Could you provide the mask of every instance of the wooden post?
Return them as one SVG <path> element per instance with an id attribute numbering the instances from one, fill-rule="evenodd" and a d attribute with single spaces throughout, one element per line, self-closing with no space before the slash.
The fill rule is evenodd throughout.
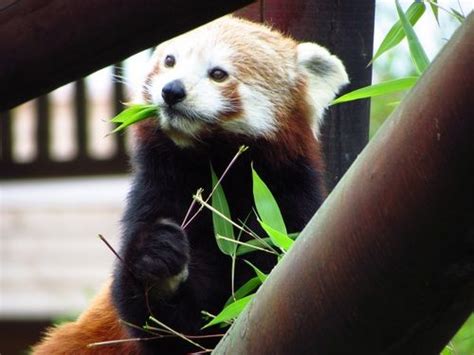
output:
<path id="1" fill-rule="evenodd" d="M 363 86 L 370 85 L 372 68 L 367 66 L 372 56 L 375 6 L 375 0 L 342 1 L 326 0 L 265 0 L 264 7 L 264 19 L 278 28 L 290 34 L 299 40 L 316 42 L 326 47 L 344 61 L 351 83 L 344 91 L 350 91 Z M 368 142 L 370 104 L 370 100 L 359 100 L 334 107 L 329 109 L 322 132 L 322 139 L 327 162 L 328 176 L 328 188 L 332 189 Z"/>
<path id="2" fill-rule="evenodd" d="M 270 275 L 253 300 L 215 350 L 217 354 L 438 354 L 474 309 L 474 176 L 472 170 L 474 163 L 474 108 L 471 101 L 474 88 L 474 49 L 474 14 L 471 14 L 403 102 L 382 127 L 336 187 L 285 257 Z"/>

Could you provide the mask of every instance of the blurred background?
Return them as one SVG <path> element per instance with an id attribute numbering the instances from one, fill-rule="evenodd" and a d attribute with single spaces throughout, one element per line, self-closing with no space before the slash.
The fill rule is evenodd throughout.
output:
<path id="1" fill-rule="evenodd" d="M 101 70 L 80 81 L 66 85 L 45 96 L 20 106 L 1 117 L 0 126 L 1 145 L 0 200 L 0 353 L 7 354 L 25 350 L 38 339 L 41 331 L 48 324 L 76 317 L 111 273 L 114 256 L 98 238 L 101 233 L 114 247 L 118 249 L 119 223 L 130 181 L 126 156 L 131 146 L 127 134 L 106 136 L 113 126 L 107 121 L 123 108 L 121 103 L 130 100 L 132 94 L 140 85 L 151 50 L 133 56 L 122 63 Z M 429 9 L 414 27 L 431 60 L 459 25 L 455 19 L 440 10 L 438 24 Z M 376 61 L 373 67 L 373 83 L 408 75 L 414 71 L 406 44 L 402 44 Z M 377 1 L 374 46 L 375 50 L 397 18 L 394 0 Z M 372 101 L 370 133 L 371 137 L 396 106 L 402 94 L 375 97 Z M 474 348 L 474 320 L 471 316 L 468 327 L 453 346 L 456 354 L 473 354 Z M 439 0 L 439 4 L 446 8 L 462 9 L 466 15 L 473 9 L 474 1 Z M 406 10 L 412 1 L 399 1 Z"/>

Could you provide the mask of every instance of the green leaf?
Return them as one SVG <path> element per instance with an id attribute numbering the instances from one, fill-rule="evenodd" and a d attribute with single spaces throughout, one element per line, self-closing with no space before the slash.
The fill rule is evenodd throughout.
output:
<path id="1" fill-rule="evenodd" d="M 154 106 L 151 107 L 147 107 L 139 109 L 141 110 L 136 110 L 135 107 L 131 107 L 112 119 L 112 122 L 117 123 L 121 124 L 110 133 L 115 133 L 122 130 L 127 127 L 135 123 L 140 121 L 158 115 L 158 109 Z"/>
<path id="2" fill-rule="evenodd" d="M 411 56 L 417 70 L 420 74 L 424 72 L 429 65 L 429 60 L 417 36 L 405 14 L 401 8 L 398 0 L 396 0 L 396 5 L 398 14 L 404 31 L 407 38 Z M 424 4 L 419 4 L 422 5 L 424 8 Z"/>
<path id="3" fill-rule="evenodd" d="M 127 108 L 118 114 L 118 115 L 111 119 L 111 122 L 116 123 L 122 123 L 126 121 L 137 113 L 145 109 L 152 108 L 157 108 L 153 105 L 132 105 Z"/>
<path id="4" fill-rule="evenodd" d="M 435 18 L 438 25 L 438 26 L 440 25 L 439 20 L 438 14 L 439 10 L 437 2 L 437 0 L 431 0 L 429 3 L 433 14 Z"/>
<path id="5" fill-rule="evenodd" d="M 230 321 L 237 318 L 254 296 L 254 294 L 247 296 L 236 301 L 230 304 L 223 309 L 215 318 L 205 325 L 202 329 L 218 324 L 225 322 Z"/>
<path id="6" fill-rule="evenodd" d="M 398 20 L 391 28 L 383 40 L 376 52 L 369 65 L 384 53 L 399 44 L 405 37 L 405 33 L 401 24 Z M 412 26 L 416 23 L 423 14 L 425 10 L 425 6 L 421 3 L 416 2 L 411 4 L 406 13 L 406 17 Z"/>
<path id="7" fill-rule="evenodd" d="M 297 232 L 293 233 L 289 233 L 288 236 L 289 237 L 294 240 L 296 240 L 300 233 L 301 232 Z"/>
<path id="8" fill-rule="evenodd" d="M 253 187 L 253 193 L 255 205 L 259 216 L 262 221 L 277 231 L 286 235 L 287 233 L 286 227 L 281 213 L 278 205 L 276 201 L 271 192 L 267 186 L 252 167 Z"/>
<path id="9" fill-rule="evenodd" d="M 453 355 L 455 354 L 452 349 L 448 344 L 442 351 L 440 354 L 441 355 Z"/>
<path id="10" fill-rule="evenodd" d="M 250 253 L 251 252 L 258 251 L 258 249 L 251 247 L 253 246 L 266 249 L 268 248 L 267 244 L 272 245 L 274 245 L 273 244 L 270 238 L 263 238 L 259 239 L 254 239 L 243 242 L 244 243 L 248 245 L 239 245 L 236 252 L 236 255 L 239 256 Z"/>
<path id="11" fill-rule="evenodd" d="M 455 9 L 454 8 L 450 8 L 452 16 L 456 18 L 461 24 L 464 22 L 465 18 L 465 16 Z"/>
<path id="12" fill-rule="evenodd" d="M 257 288 L 262 284 L 262 282 L 259 277 L 254 277 L 249 280 L 237 290 L 235 291 L 234 296 L 229 298 L 224 306 L 224 308 L 226 307 L 233 302 L 234 302 L 234 298 L 235 296 L 235 300 L 241 299 L 249 294 Z"/>
<path id="13" fill-rule="evenodd" d="M 235 237 L 233 227 L 231 223 L 215 213 L 212 213 L 212 217 L 214 230 L 218 247 L 225 254 L 231 256 L 235 254 L 237 248 L 237 244 L 231 242 L 217 237 L 219 235 L 235 240 Z M 231 220 L 231 216 L 229 206 L 223 189 L 221 185 L 217 183 L 218 179 L 211 164 L 211 170 L 212 184 L 214 192 L 212 195 L 211 203 L 213 207 L 229 219 Z"/>
<path id="14" fill-rule="evenodd" d="M 268 275 L 264 273 L 258 268 L 250 262 L 248 260 L 244 260 L 247 264 L 253 268 L 257 276 L 261 281 L 263 283 L 266 279 L 268 276 Z"/>
<path id="15" fill-rule="evenodd" d="M 419 77 L 404 77 L 406 78 L 395 79 L 372 85 L 361 88 L 348 93 L 334 100 L 331 104 L 336 104 L 355 100 L 377 96 L 401 91 L 406 90 L 410 88 L 415 84 Z"/>
<path id="16" fill-rule="evenodd" d="M 269 236 L 274 244 L 285 252 L 289 250 L 292 246 L 294 242 L 291 238 L 284 234 L 276 230 L 264 222 L 259 220 L 259 222 L 262 227 Z"/>
<path id="17" fill-rule="evenodd" d="M 272 238 L 267 237 L 266 238 L 254 239 L 243 242 L 248 245 L 238 245 L 238 247 L 236 253 L 237 256 L 248 254 L 248 253 L 258 251 L 258 249 L 251 247 L 253 246 L 266 249 L 268 248 L 268 245 L 272 246 L 276 246 L 271 239 Z M 287 236 L 293 240 L 297 238 L 300 233 L 291 233 Z"/>

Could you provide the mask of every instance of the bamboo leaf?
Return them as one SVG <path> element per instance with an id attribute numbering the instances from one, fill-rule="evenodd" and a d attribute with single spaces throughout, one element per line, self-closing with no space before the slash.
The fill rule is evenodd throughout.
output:
<path id="1" fill-rule="evenodd" d="M 376 52 L 369 65 L 384 53 L 399 44 L 405 37 L 405 33 L 401 24 L 398 20 L 391 28 L 383 40 Z M 423 14 L 425 10 L 425 6 L 421 3 L 416 2 L 411 4 L 406 13 L 406 17 L 410 23 L 412 25 L 416 24 L 419 19 Z"/>
<path id="2" fill-rule="evenodd" d="M 235 296 L 235 300 L 241 299 L 249 294 L 257 288 L 262 284 L 262 282 L 258 276 L 254 277 L 249 280 L 237 290 L 235 291 L 234 296 L 229 298 L 224 306 L 224 308 L 226 307 L 233 302 L 234 302 L 234 298 Z"/>
<path id="3" fill-rule="evenodd" d="M 132 105 L 127 108 L 118 114 L 118 115 L 111 119 L 111 122 L 116 123 L 122 123 L 126 121 L 131 117 L 142 110 L 150 108 L 157 108 L 153 105 L 141 105 L 135 104 L 137 105 Z"/>
<path id="4" fill-rule="evenodd" d="M 456 353 L 454 345 L 452 341 L 450 341 L 445 347 L 440 354 L 441 355 L 455 355 Z"/>
<path id="5" fill-rule="evenodd" d="M 233 319 L 237 318 L 254 296 L 254 294 L 251 294 L 236 301 L 230 304 L 226 307 L 213 319 L 202 328 L 204 329 L 214 325 L 233 320 Z"/>
<path id="6" fill-rule="evenodd" d="M 372 85 L 361 88 L 348 93 L 334 100 L 331 104 L 336 104 L 355 100 L 377 96 L 392 93 L 406 90 L 411 88 L 415 84 L 419 77 L 404 77 L 406 78 L 395 79 Z"/>
<path id="7" fill-rule="evenodd" d="M 276 246 L 271 239 L 272 238 L 267 237 L 266 238 L 254 239 L 243 242 L 238 247 L 236 253 L 237 256 L 248 254 L 248 253 L 268 248 L 268 245 L 272 246 Z M 294 240 L 298 237 L 299 233 L 291 233 L 287 236 L 293 240 Z M 256 249 L 256 248 L 260 248 L 261 249 Z"/>
<path id="8" fill-rule="evenodd" d="M 464 22 L 465 18 L 465 16 L 455 9 L 454 8 L 450 8 L 452 16 L 453 16 L 462 24 Z"/>
<path id="9" fill-rule="evenodd" d="M 287 233 L 286 228 L 281 212 L 277 203 L 271 192 L 267 186 L 252 167 L 253 187 L 253 192 L 255 205 L 259 216 L 262 221 L 277 231 L 286 235 Z"/>
<path id="10" fill-rule="evenodd" d="M 438 12 L 439 14 L 438 1 L 436 0 L 433 0 L 429 1 L 430 6 L 433 14 L 435 18 L 438 25 L 438 26 L 440 25 L 439 20 Z"/>
<path id="11" fill-rule="evenodd" d="M 272 241 L 274 244 L 285 252 L 287 252 L 292 246 L 294 242 L 291 238 L 284 234 L 276 230 L 264 222 L 259 220 L 259 222 L 262 227 L 269 236 Z"/>
<path id="12" fill-rule="evenodd" d="M 261 248 L 265 249 L 268 248 L 266 244 L 265 243 L 272 245 L 274 243 L 272 243 L 270 238 L 262 238 L 261 240 L 259 239 L 247 240 L 249 241 L 241 242 L 246 245 L 239 245 L 236 252 L 236 255 L 239 256 L 247 254 L 251 252 L 257 251 L 260 250 L 256 248 Z"/>
<path id="13" fill-rule="evenodd" d="M 264 273 L 258 268 L 250 262 L 248 260 L 244 260 L 249 266 L 253 268 L 257 276 L 261 281 L 263 283 L 266 279 L 268 276 L 268 275 Z"/>
<path id="14" fill-rule="evenodd" d="M 296 240 L 300 233 L 301 232 L 297 232 L 293 233 L 289 233 L 288 236 L 289 237 L 294 240 Z"/>
<path id="15" fill-rule="evenodd" d="M 268 246 L 264 244 L 261 244 L 266 246 L 262 247 L 258 246 L 253 243 L 251 244 L 246 242 L 242 242 L 238 240 L 225 237 L 226 236 L 217 235 L 216 237 L 219 239 L 223 239 L 235 244 L 239 244 L 237 245 L 242 246 L 248 247 L 248 248 L 256 251 L 256 250 L 272 254 L 279 254 L 275 251 L 270 249 L 267 249 Z M 239 253 L 237 250 L 235 256 L 239 256 L 247 253 L 251 251 L 243 250 L 245 251 Z"/>
<path id="16" fill-rule="evenodd" d="M 112 123 L 120 123 L 120 125 L 114 129 L 111 133 L 115 133 L 120 131 L 131 125 L 140 121 L 158 115 L 158 109 L 153 106 L 149 107 L 141 108 L 140 110 L 136 110 L 135 107 L 131 107 L 112 119 Z"/>
<path id="17" fill-rule="evenodd" d="M 411 57 L 414 63 L 417 70 L 420 74 L 424 72 L 429 65 L 429 60 L 414 30 L 402 9 L 398 1 L 396 0 L 396 5 L 399 18 L 408 41 Z M 421 2 L 420 5 L 425 6 Z"/>
<path id="18" fill-rule="evenodd" d="M 237 244 L 217 237 L 219 235 L 225 236 L 228 238 L 235 240 L 234 230 L 232 224 L 214 212 L 212 214 L 212 218 L 214 230 L 218 247 L 225 254 L 231 256 L 235 254 L 237 248 Z M 223 189 L 221 185 L 217 183 L 218 179 L 211 164 L 211 169 L 212 185 L 214 190 L 211 201 L 212 206 L 218 211 L 231 220 L 231 216 L 229 206 Z"/>

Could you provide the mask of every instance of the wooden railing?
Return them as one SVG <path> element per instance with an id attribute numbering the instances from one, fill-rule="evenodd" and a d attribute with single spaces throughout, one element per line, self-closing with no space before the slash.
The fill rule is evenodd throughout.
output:
<path id="1" fill-rule="evenodd" d="M 35 130 L 33 156 L 26 162 L 22 161 L 15 156 L 13 148 L 18 135 L 13 129 L 13 120 L 17 119 L 15 110 L 2 112 L 0 122 L 1 142 L 0 179 L 73 176 L 110 174 L 123 173 L 127 171 L 127 158 L 124 135 L 115 135 L 108 138 L 115 140 L 113 153 L 105 158 L 100 158 L 91 153 L 88 144 L 91 140 L 89 126 L 91 121 L 87 103 L 87 87 L 83 78 L 74 83 L 73 101 L 72 106 L 75 153 L 70 159 L 58 161 L 51 155 L 52 137 L 52 129 L 51 100 L 48 95 L 44 95 L 34 100 L 32 113 L 36 128 Z M 108 104 L 116 114 L 122 109 L 121 104 L 124 100 L 124 86 L 120 80 L 113 80 L 111 100 Z M 113 75 L 119 75 L 121 65 L 113 65 Z M 103 120 L 109 118 L 104 116 Z"/>

